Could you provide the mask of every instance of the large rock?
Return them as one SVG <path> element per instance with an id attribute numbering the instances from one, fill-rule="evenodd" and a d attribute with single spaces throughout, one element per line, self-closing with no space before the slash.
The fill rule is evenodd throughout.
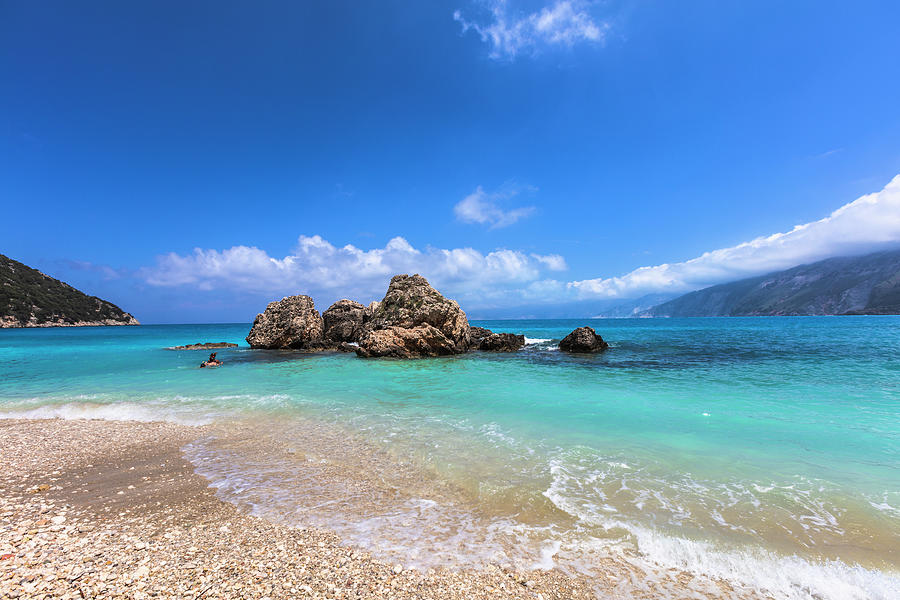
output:
<path id="1" fill-rule="evenodd" d="M 348 342 L 358 342 L 363 332 L 363 325 L 366 319 L 368 309 L 360 303 L 347 299 L 343 299 L 336 302 L 322 313 L 324 324 L 324 339 L 335 343 Z"/>
<path id="2" fill-rule="evenodd" d="M 417 356 L 436 356 L 466 352 L 470 346 L 469 327 L 466 315 L 455 301 L 446 298 L 438 292 L 420 275 L 396 275 L 391 281 L 384 299 L 373 308 L 371 320 L 364 324 L 365 333 L 360 340 L 357 354 L 364 357 L 391 356 L 406 358 Z"/>
<path id="3" fill-rule="evenodd" d="M 324 339 L 324 320 L 315 308 L 313 300 L 309 296 L 298 295 L 284 298 L 282 300 L 270 303 L 262 314 L 258 314 L 246 339 L 252 348 L 321 350 L 327 348 L 328 344 Z"/>
<path id="4" fill-rule="evenodd" d="M 525 344 L 525 336 L 509 333 L 491 333 L 480 341 L 478 348 L 483 351 L 496 352 L 515 352 L 522 348 Z"/>
<path id="5" fill-rule="evenodd" d="M 595 353 L 604 351 L 608 348 L 608 344 L 597 334 L 593 328 L 584 326 L 576 329 L 559 342 L 559 349 L 564 351 L 576 353 Z"/>

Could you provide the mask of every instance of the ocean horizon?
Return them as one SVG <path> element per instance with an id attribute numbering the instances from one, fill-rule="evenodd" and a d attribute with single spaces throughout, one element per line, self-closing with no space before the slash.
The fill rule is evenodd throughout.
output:
<path id="1" fill-rule="evenodd" d="M 527 568 L 557 568 L 587 577 L 598 576 L 609 561 L 637 568 L 662 582 L 668 569 L 680 569 L 778 598 L 893 598 L 900 587 L 900 363 L 900 316 L 765 317 L 471 321 L 475 325 L 526 335 L 526 348 L 514 354 L 477 353 L 417 360 L 361 359 L 352 354 L 251 350 L 244 340 L 250 323 L 0 330 L 0 417 L 162 421 L 209 426 L 211 433 L 183 448 L 183 453 L 221 498 L 246 512 L 289 526 L 326 528 L 374 555 L 419 568 L 512 563 Z M 555 348 L 562 336 L 583 323 L 593 326 L 612 346 L 601 355 L 568 355 Z M 222 341 L 240 344 L 217 352 L 225 364 L 218 369 L 198 369 L 208 352 L 168 350 L 175 345 Z M 646 583 L 622 580 L 619 589 L 628 594 Z"/>

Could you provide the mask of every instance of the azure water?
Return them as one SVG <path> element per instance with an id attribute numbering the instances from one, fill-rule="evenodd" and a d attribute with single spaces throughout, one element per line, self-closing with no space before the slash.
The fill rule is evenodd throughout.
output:
<path id="1" fill-rule="evenodd" d="M 600 356 L 574 356 L 556 351 L 554 343 L 582 321 L 475 322 L 496 330 L 525 333 L 530 343 L 519 354 L 472 354 L 414 361 L 362 360 L 346 354 L 307 354 L 250 350 L 243 341 L 249 325 L 193 325 L 0 331 L 0 412 L 1 416 L 170 420 L 213 426 L 184 452 L 226 499 L 258 514 L 293 525 L 328 525 L 350 542 L 419 566 L 507 560 L 601 575 L 613 564 L 656 575 L 621 579 L 623 593 L 645 584 L 666 591 L 668 568 L 691 571 L 711 582 L 723 577 L 737 590 L 761 589 L 778 598 L 895 598 L 900 593 L 900 318 L 896 317 L 774 318 L 595 320 L 590 323 L 613 345 Z M 243 346 L 218 352 L 226 366 L 215 370 L 197 369 L 205 353 L 164 348 L 197 341 L 231 341 Z"/>

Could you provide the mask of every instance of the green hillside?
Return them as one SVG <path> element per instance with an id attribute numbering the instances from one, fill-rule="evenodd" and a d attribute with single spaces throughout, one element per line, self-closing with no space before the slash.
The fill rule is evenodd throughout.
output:
<path id="1" fill-rule="evenodd" d="M 113 304 L 99 298 L 87 295 L 72 287 L 8 257 L 0 254 L 0 327 L 23 327 L 88 324 L 124 325 L 139 324 L 134 317 Z"/>

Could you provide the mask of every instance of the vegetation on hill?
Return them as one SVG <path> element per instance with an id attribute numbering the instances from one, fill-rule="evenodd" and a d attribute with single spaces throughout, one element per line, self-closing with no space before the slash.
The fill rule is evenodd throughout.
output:
<path id="1" fill-rule="evenodd" d="M 123 311 L 114 304 L 96 297 L 87 295 L 72 287 L 25 265 L 0 254 L 0 325 L 10 327 L 88 324 L 138 324 L 133 316 Z"/>
<path id="2" fill-rule="evenodd" d="M 839 314 L 900 314 L 900 250 L 891 250 L 861 256 L 833 258 L 762 276 L 719 285 L 690 293 L 652 308 L 645 313 L 651 316 L 685 317 L 694 316 L 832 315 Z"/>

